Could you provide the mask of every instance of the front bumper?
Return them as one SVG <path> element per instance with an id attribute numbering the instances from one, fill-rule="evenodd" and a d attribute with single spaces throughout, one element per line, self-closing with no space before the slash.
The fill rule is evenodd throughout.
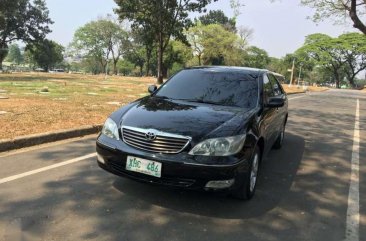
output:
<path id="1" fill-rule="evenodd" d="M 234 179 L 234 183 L 227 189 L 235 189 L 241 186 L 247 178 L 249 167 L 248 161 L 251 156 L 251 150 L 247 150 L 240 153 L 236 156 L 220 157 L 190 156 L 187 152 L 183 152 L 176 154 L 163 154 L 146 152 L 132 147 L 121 141 L 114 140 L 100 134 L 97 141 L 96 150 L 99 156 L 104 162 L 98 161 L 98 165 L 105 170 L 114 174 L 130 178 L 138 181 L 161 185 L 171 186 L 192 189 L 208 189 L 212 190 L 212 188 L 205 188 L 208 182 L 222 180 L 230 180 Z M 151 176 L 126 170 L 126 164 L 127 156 L 132 156 L 155 161 L 162 163 L 162 167 L 161 178 Z"/>

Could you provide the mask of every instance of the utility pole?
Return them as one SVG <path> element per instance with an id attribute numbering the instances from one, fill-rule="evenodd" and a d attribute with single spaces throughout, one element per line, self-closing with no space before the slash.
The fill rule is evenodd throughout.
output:
<path id="1" fill-rule="evenodd" d="M 293 62 L 291 72 L 291 77 L 289 87 L 291 87 L 293 80 L 294 75 L 295 63 L 295 59 L 293 59 Z"/>
<path id="2" fill-rule="evenodd" d="M 301 78 L 302 66 L 304 64 L 300 63 L 300 68 L 299 75 L 297 83 L 298 88 L 299 86 L 299 82 Z"/>

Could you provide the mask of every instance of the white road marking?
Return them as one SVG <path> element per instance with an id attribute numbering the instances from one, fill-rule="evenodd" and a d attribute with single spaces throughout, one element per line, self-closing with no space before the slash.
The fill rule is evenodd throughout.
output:
<path id="1" fill-rule="evenodd" d="M 67 144 L 73 142 L 85 140 L 92 138 L 96 139 L 97 134 L 92 134 L 90 135 L 89 135 L 81 137 L 77 137 L 64 140 L 62 140 L 54 142 L 42 144 L 34 146 L 22 148 L 23 149 L 18 149 L 0 153 L 0 157 L 5 157 L 15 155 L 22 153 L 28 152 L 30 151 L 37 150 L 45 148 L 57 146 L 63 144 Z"/>
<path id="2" fill-rule="evenodd" d="M 304 96 L 300 96 L 291 98 L 288 99 L 291 100 L 301 98 L 306 97 L 306 95 L 302 95 Z"/>
<path id="3" fill-rule="evenodd" d="M 360 221 L 359 206 L 359 160 L 360 138 L 360 127 L 359 120 L 360 116 L 359 109 L 359 99 L 357 99 L 354 133 L 353 142 L 352 156 L 351 165 L 351 172 L 349 192 L 348 201 L 347 218 L 346 227 L 346 241 L 359 241 L 359 225 Z"/>
<path id="4" fill-rule="evenodd" d="M 76 158 L 66 161 L 62 162 L 52 165 L 37 169 L 23 173 L 16 175 L 15 175 L 1 179 L 0 180 L 0 184 L 8 183 L 9 182 L 26 177 L 32 175 L 47 171 L 53 169 L 60 167 L 78 162 L 89 158 L 96 157 L 97 155 L 96 153 L 92 153 L 87 155 L 86 155 Z"/>

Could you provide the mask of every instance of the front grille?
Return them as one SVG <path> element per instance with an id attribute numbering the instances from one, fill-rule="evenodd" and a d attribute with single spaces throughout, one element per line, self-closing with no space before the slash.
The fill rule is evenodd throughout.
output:
<path id="1" fill-rule="evenodd" d="M 128 127 L 123 127 L 122 130 L 123 141 L 127 144 L 136 148 L 151 152 L 162 153 L 178 153 L 182 151 L 188 145 L 190 141 L 189 137 L 182 136 L 173 134 L 165 133 L 153 130 L 146 130 L 138 128 Z M 145 135 L 150 132 L 154 132 L 155 138 L 156 139 L 150 140 Z"/>

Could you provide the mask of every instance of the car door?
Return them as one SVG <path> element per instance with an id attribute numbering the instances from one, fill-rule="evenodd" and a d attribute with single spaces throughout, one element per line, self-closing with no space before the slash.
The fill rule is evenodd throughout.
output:
<path id="1" fill-rule="evenodd" d="M 269 73 L 267 75 L 270 81 L 273 91 L 274 98 L 275 97 L 279 97 L 285 99 L 285 104 L 283 107 L 275 108 L 274 111 L 275 109 L 273 120 L 274 137 L 276 140 L 279 135 L 283 125 L 284 125 L 287 112 L 286 113 L 287 108 L 287 104 L 286 102 L 287 100 L 286 96 L 279 83 L 275 76 Z"/>
<path id="2" fill-rule="evenodd" d="M 262 105 L 263 110 L 262 115 L 262 131 L 263 131 L 262 135 L 265 139 L 265 152 L 269 151 L 273 144 L 275 140 L 276 136 L 275 137 L 276 132 L 273 127 L 275 123 L 276 113 L 277 109 L 267 107 L 268 102 L 269 98 L 274 97 L 274 94 L 271 82 L 266 73 L 263 76 L 263 101 Z"/>

